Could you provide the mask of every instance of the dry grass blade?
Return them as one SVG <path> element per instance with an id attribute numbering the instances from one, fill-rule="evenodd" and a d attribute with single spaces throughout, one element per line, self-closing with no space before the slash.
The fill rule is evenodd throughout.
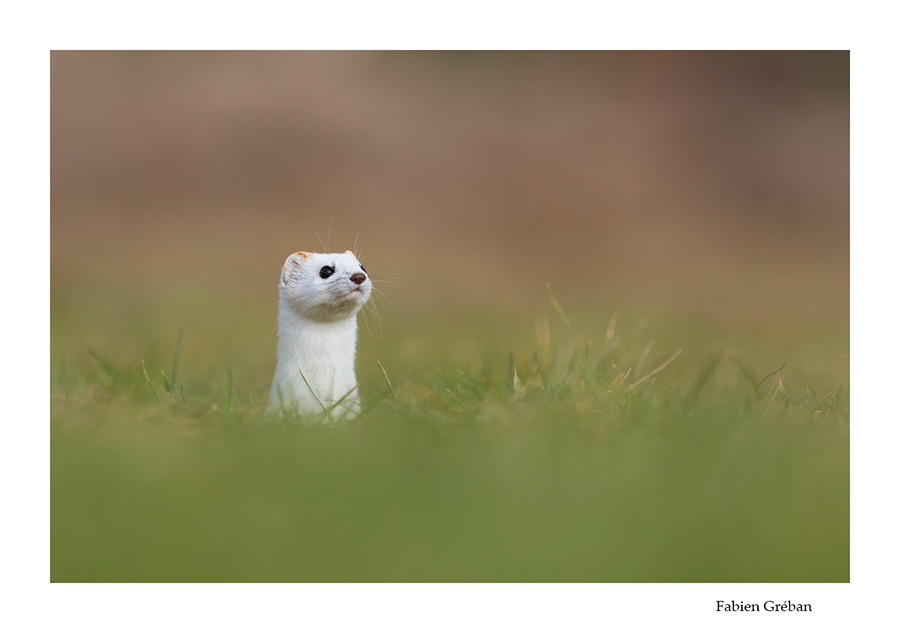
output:
<path id="1" fill-rule="evenodd" d="M 159 398 L 153 386 L 146 369 L 146 364 L 143 358 L 141 362 L 143 375 L 149 388 L 157 403 L 160 402 Z"/>
<path id="2" fill-rule="evenodd" d="M 638 375 L 642 372 L 643 366 L 645 362 L 653 348 L 654 344 L 654 340 L 650 339 L 647 343 L 639 359 L 635 368 L 635 374 Z"/>
<path id="3" fill-rule="evenodd" d="M 628 390 L 630 391 L 634 389 L 638 386 L 664 369 L 673 361 L 679 356 L 682 351 L 683 350 L 679 349 L 667 360 L 661 365 L 651 372 L 643 377 L 639 380 L 630 386 Z"/>
<path id="4" fill-rule="evenodd" d="M 607 341 L 610 342 L 613 340 L 615 333 L 617 322 L 620 316 L 620 312 L 615 312 L 612 316 L 608 325 L 606 336 Z"/>
<path id="5" fill-rule="evenodd" d="M 585 381 L 589 378 L 591 373 L 586 354 L 579 342 L 576 334 L 562 308 L 551 289 L 550 285 L 548 282 L 545 287 L 552 306 L 563 324 L 572 340 L 583 366 L 585 373 Z"/>
<path id="6" fill-rule="evenodd" d="M 786 360 L 779 368 L 773 371 L 768 374 L 761 380 L 758 383 L 754 388 L 754 393 L 759 390 L 760 387 L 765 383 L 767 379 L 773 376 L 783 370 L 786 365 Z"/>
<path id="7" fill-rule="evenodd" d="M 631 373 L 632 369 L 629 367 L 627 371 L 623 374 L 620 370 L 620 377 L 615 380 L 609 387 L 607 393 L 611 393 L 623 383 Z"/>

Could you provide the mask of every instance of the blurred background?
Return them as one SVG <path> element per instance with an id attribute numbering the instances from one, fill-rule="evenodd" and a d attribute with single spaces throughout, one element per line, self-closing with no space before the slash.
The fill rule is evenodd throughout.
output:
<path id="1" fill-rule="evenodd" d="M 295 250 L 355 249 L 383 292 L 381 327 L 425 340 L 477 322 L 480 334 L 521 337 L 549 310 L 544 285 L 549 281 L 584 337 L 602 336 L 614 311 L 627 320 L 658 319 L 720 337 L 721 347 L 742 346 L 773 369 L 789 356 L 831 381 L 847 381 L 849 345 L 849 52 L 54 52 L 51 56 L 51 326 L 53 358 L 82 352 L 86 343 L 106 349 L 128 347 L 139 327 L 172 341 L 185 324 L 185 352 L 231 362 L 248 354 L 258 359 L 260 376 L 274 367 L 274 319 L 279 271 L 285 257 Z M 364 343 L 374 356 L 390 336 Z"/>

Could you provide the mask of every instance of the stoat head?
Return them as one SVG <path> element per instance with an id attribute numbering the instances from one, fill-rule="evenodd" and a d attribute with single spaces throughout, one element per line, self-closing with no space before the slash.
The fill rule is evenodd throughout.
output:
<path id="1" fill-rule="evenodd" d="M 279 289 L 282 302 L 286 302 L 297 314 L 311 320 L 320 321 L 334 321 L 354 316 L 367 301 L 372 291 L 372 282 L 364 268 L 350 250 L 343 253 L 328 254 L 305 252 L 297 252 L 288 256 L 283 267 Z"/>

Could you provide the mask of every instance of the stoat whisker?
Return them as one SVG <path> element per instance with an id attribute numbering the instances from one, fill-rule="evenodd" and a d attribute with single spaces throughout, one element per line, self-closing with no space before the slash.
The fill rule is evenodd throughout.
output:
<path id="1" fill-rule="evenodd" d="M 381 326 L 381 318 L 376 301 L 376 295 L 380 295 L 380 292 L 373 288 L 373 294 L 370 302 L 368 302 L 361 312 L 370 334 L 374 335 L 384 335 Z M 370 326 L 370 315 L 371 317 L 371 322 L 375 329 L 374 330 Z"/>
<path id="2" fill-rule="evenodd" d="M 363 321 L 370 335 L 374 336 L 375 335 L 372 329 L 369 318 L 369 314 L 372 314 L 372 308 L 367 308 L 369 309 L 364 308 L 360 313 L 362 315 Z"/>
<path id="3" fill-rule="evenodd" d="M 266 341 L 266 347 L 270 343 L 273 336 L 278 328 L 278 322 L 276 321 L 275 325 L 269 335 Z M 277 311 L 270 314 L 267 318 L 260 326 L 260 328 L 264 327 L 273 317 L 277 315 Z"/>
<path id="4" fill-rule="evenodd" d="M 362 253 L 357 250 L 359 237 L 361 233 L 363 227 L 363 223 L 361 223 L 358 231 L 354 240 L 353 252 L 357 254 L 358 259 L 362 260 Z"/>
<path id="5" fill-rule="evenodd" d="M 369 243 L 370 242 L 366 242 L 357 250 L 356 246 L 354 246 L 354 251 L 357 255 L 358 259 L 362 262 L 364 261 L 365 257 L 366 250 Z"/>
<path id="6" fill-rule="evenodd" d="M 392 309 L 390 307 L 390 301 L 386 295 L 379 289 L 373 288 L 373 301 L 381 302 L 381 304 L 394 314 Z M 373 302 L 373 308 L 375 305 Z"/>

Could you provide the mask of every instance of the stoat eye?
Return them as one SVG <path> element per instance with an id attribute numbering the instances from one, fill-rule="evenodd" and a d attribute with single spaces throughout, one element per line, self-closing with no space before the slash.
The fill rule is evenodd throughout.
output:
<path id="1" fill-rule="evenodd" d="M 333 275 L 335 271 L 333 267 L 329 266 L 325 266 L 320 269 L 319 274 L 321 278 L 325 279 Z"/>
<path id="2" fill-rule="evenodd" d="M 367 273 L 366 269 L 365 268 L 365 267 L 360 264 L 360 267 L 362 271 Z"/>

